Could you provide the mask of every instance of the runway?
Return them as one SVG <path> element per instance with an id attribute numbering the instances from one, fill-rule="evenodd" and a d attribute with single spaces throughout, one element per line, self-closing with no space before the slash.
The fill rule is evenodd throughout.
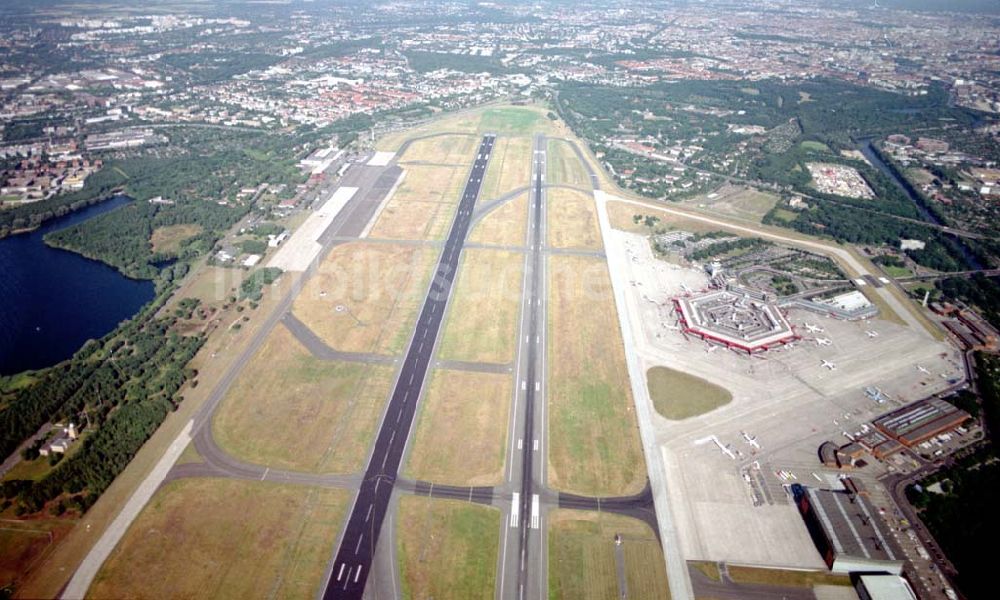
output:
<path id="1" fill-rule="evenodd" d="M 336 554 L 323 598 L 361 599 L 375 556 L 375 549 L 388 508 L 415 413 L 416 406 L 432 355 L 473 213 L 495 140 L 495 135 L 485 135 L 470 173 L 446 242 L 393 390 L 361 485 Z"/>

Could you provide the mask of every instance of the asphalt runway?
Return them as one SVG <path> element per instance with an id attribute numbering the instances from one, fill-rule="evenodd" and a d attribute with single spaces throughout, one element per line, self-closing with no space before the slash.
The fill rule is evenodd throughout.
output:
<path id="1" fill-rule="evenodd" d="M 448 237 L 439 260 L 438 267 L 422 308 L 413 335 L 376 439 L 372 454 L 334 561 L 324 594 L 325 599 L 358 599 L 362 598 L 373 560 L 378 539 L 387 512 L 403 454 L 411 428 L 417 403 L 432 355 L 473 213 L 496 137 L 488 135 L 483 137 Z"/>

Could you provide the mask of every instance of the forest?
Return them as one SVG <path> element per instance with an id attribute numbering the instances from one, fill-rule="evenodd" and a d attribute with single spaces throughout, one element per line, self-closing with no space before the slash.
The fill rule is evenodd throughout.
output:
<path id="1" fill-rule="evenodd" d="M 46 422 L 76 422 L 81 429 L 82 447 L 38 481 L 7 481 L 0 489 L 7 503 L 15 503 L 19 514 L 37 512 L 54 499 L 68 500 L 73 508 L 83 511 L 94 502 L 181 400 L 176 394 L 183 384 L 197 374 L 187 366 L 204 341 L 202 335 L 182 336 L 173 329 L 178 317 L 155 317 L 156 310 L 166 296 L 168 290 L 136 316 L 102 339 L 89 342 L 69 360 L 40 373 L 33 383 L 18 390 L 0 411 L 0 451 L 7 455 Z"/>

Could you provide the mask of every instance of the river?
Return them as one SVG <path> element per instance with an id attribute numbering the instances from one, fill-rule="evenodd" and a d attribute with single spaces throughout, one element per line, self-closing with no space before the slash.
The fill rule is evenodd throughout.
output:
<path id="1" fill-rule="evenodd" d="M 910 183 L 903 180 L 880 158 L 873 148 L 871 139 L 861 139 L 859 143 L 859 149 L 872 165 L 889 178 L 914 204 L 923 219 L 930 223 L 938 225 L 946 225 L 931 211 L 925 205 L 922 199 L 918 197 Z M 972 252 L 962 238 L 953 234 L 945 234 L 955 241 L 957 246 L 969 268 L 974 269 L 984 269 L 983 265 Z"/>
<path id="2" fill-rule="evenodd" d="M 73 225 L 126 204 L 130 199 L 124 196 L 116 196 L 108 200 L 52 220 L 32 232 L 0 239 L 0 374 L 6 375 L 53 365 L 69 357 L 89 339 L 102 337 L 111 331 L 123 320 L 135 315 L 143 305 L 154 297 L 153 282 L 130 279 L 103 263 L 45 245 L 43 235 Z"/>

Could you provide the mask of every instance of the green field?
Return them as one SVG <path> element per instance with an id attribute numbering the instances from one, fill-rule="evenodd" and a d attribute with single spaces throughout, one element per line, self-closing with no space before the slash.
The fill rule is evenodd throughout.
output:
<path id="1" fill-rule="evenodd" d="M 910 277 L 914 274 L 911 270 L 905 267 L 901 267 L 892 265 L 882 265 L 882 269 L 886 272 L 886 274 L 893 278 L 903 278 Z"/>
<path id="2" fill-rule="evenodd" d="M 806 150 L 809 150 L 821 152 L 831 152 L 830 148 L 826 145 L 820 142 L 808 140 L 801 142 L 801 147 Z"/>
<path id="3" fill-rule="evenodd" d="M 823 571 L 811 571 L 789 570 L 762 568 L 735 566 L 729 566 L 727 570 L 731 579 L 735 582 L 740 583 L 797 587 L 811 587 L 818 585 L 852 586 L 850 577 L 843 575 L 838 575 Z"/>
<path id="4" fill-rule="evenodd" d="M 647 382 L 650 396 L 658 413 L 670 420 L 680 420 L 703 414 L 729 403 L 732 398 L 731 393 L 719 386 L 689 374 L 664 367 L 653 367 L 647 373 Z"/>
<path id="5" fill-rule="evenodd" d="M 405 496 L 400 499 L 397 523 L 398 557 L 403 598 L 444 600 L 491 599 L 495 597 L 496 571 L 499 544 L 500 513 L 497 509 L 460 501 L 435 499 L 425 497 Z"/>
<path id="6" fill-rule="evenodd" d="M 549 600 L 594 600 L 620 597 L 617 571 L 615 535 L 621 534 L 626 585 L 630 598 L 670 599 L 661 546 L 652 530 L 644 523 L 635 519 L 607 513 L 557 510 L 550 513 L 548 570 Z"/>
<path id="7" fill-rule="evenodd" d="M 547 120 L 542 112 L 533 109 L 514 107 L 489 108 L 483 112 L 479 127 L 480 131 L 489 132 L 519 134 L 526 134 L 547 127 Z"/>

